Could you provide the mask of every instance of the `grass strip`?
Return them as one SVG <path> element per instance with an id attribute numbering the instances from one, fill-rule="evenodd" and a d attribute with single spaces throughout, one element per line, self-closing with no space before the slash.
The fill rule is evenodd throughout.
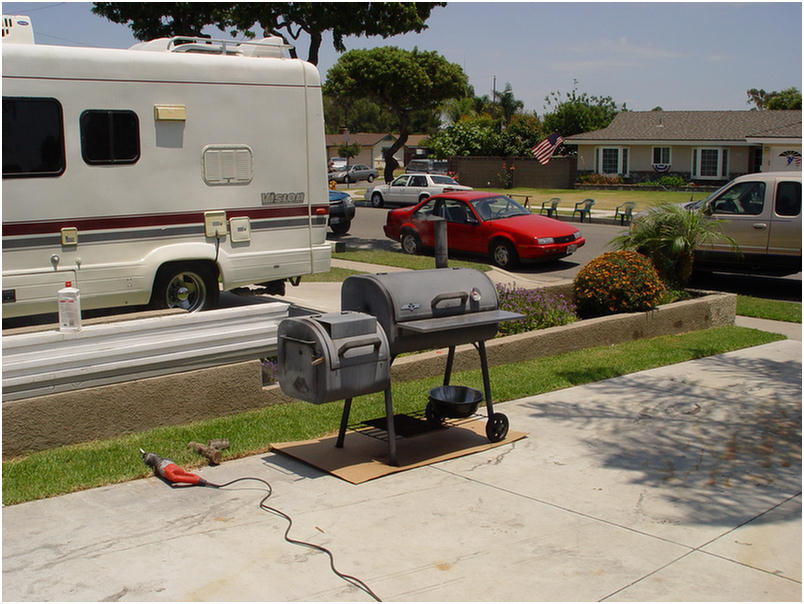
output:
<path id="1" fill-rule="evenodd" d="M 736 313 L 742 316 L 796 323 L 802 323 L 802 304 L 797 302 L 766 299 L 743 295 L 738 295 Z"/>
<path id="2" fill-rule="evenodd" d="M 363 274 L 363 272 L 339 267 L 331 267 L 330 271 L 326 273 L 316 273 L 303 276 L 303 282 L 315 282 L 319 283 L 324 282 L 341 282 L 351 275 Z"/>
<path id="3" fill-rule="evenodd" d="M 140 447 L 170 458 L 186 468 L 200 467 L 204 461 L 185 447 L 189 441 L 205 442 L 214 438 L 229 438 L 232 447 L 224 452 L 224 460 L 269 451 L 270 443 L 310 439 L 337 430 L 343 404 L 312 405 L 301 401 L 177 426 L 163 427 L 113 439 L 63 447 L 35 453 L 2 462 L 3 504 L 9 505 L 144 477 L 150 474 L 138 451 Z M 779 335 L 751 329 L 729 326 L 672 336 L 664 336 L 610 346 L 598 347 L 490 368 L 490 374 L 494 399 L 497 403 L 676 363 L 784 339 Z M 442 377 L 437 377 L 392 384 L 394 408 L 398 414 L 424 410 L 429 389 L 441 384 Z M 350 418 L 352 422 L 364 421 L 382 415 L 383 393 L 355 397 Z M 454 374 L 452 383 L 483 389 L 480 368 Z"/>
<path id="4" fill-rule="evenodd" d="M 419 255 L 412 255 L 399 251 L 370 249 L 372 250 L 360 250 L 332 253 L 332 258 L 344 260 L 390 266 L 415 270 L 434 269 L 435 265 L 433 256 Z M 483 272 L 490 270 L 489 265 L 485 263 L 460 260 L 456 260 L 450 257 L 449 262 L 450 267 L 474 268 Z"/>

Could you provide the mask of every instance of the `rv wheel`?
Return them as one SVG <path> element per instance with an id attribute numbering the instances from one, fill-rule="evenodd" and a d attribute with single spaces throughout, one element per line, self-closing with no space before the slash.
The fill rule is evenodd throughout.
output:
<path id="1" fill-rule="evenodd" d="M 152 298 L 152 305 L 158 308 L 179 308 L 191 312 L 210 309 L 216 306 L 219 298 L 219 290 L 216 271 L 207 266 L 182 263 L 163 266 L 160 270 L 155 282 Z"/>

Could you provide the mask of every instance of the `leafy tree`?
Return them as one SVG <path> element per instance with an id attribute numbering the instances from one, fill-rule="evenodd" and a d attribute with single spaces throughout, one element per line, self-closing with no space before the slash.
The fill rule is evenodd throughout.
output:
<path id="1" fill-rule="evenodd" d="M 780 110 L 801 109 L 801 104 L 802 98 L 801 93 L 795 86 L 781 91 L 777 91 L 767 92 L 763 89 L 759 89 L 753 88 L 746 91 L 748 98 L 747 104 L 754 104 L 756 109 L 761 110 Z"/>
<path id="2" fill-rule="evenodd" d="M 556 91 L 550 93 L 545 99 L 547 112 L 541 117 L 545 132 L 558 132 L 564 137 L 607 127 L 619 112 L 627 110 L 624 103 L 620 108 L 610 96 L 600 97 L 585 93 L 578 94 L 574 88 L 571 93 L 562 94 Z"/>
<path id="3" fill-rule="evenodd" d="M 317 64 L 324 31 L 332 32 L 334 49 L 345 52 L 344 38 L 351 35 L 380 36 L 384 38 L 413 31 L 418 33 L 427 28 L 426 22 L 433 8 L 447 3 L 404 2 L 336 3 L 332 2 L 246 3 L 133 3 L 95 2 L 93 12 L 114 22 L 129 25 L 136 38 L 141 40 L 174 35 L 199 35 L 204 26 L 213 25 L 223 30 L 231 29 L 233 37 L 239 34 L 254 38 L 253 28 L 258 25 L 266 35 L 274 34 L 282 37 L 287 42 L 298 40 L 303 32 L 310 37 L 307 61 Z M 294 48 L 290 56 L 297 56 Z"/>
<path id="4" fill-rule="evenodd" d="M 360 153 L 361 149 L 361 145 L 358 143 L 343 143 L 338 148 L 338 156 L 343 157 L 347 160 L 347 166 L 349 163 L 349 159 L 356 157 Z"/>
<path id="5" fill-rule="evenodd" d="M 467 78 L 460 66 L 449 62 L 438 53 L 417 50 L 409 51 L 394 47 L 379 47 L 373 49 L 349 51 L 343 55 L 327 74 L 324 92 L 337 99 L 352 99 L 367 98 L 390 110 L 398 120 L 399 136 L 391 146 L 383 151 L 385 166 L 384 176 L 386 181 L 391 181 L 394 171 L 399 165 L 393 156 L 407 141 L 414 112 L 422 110 L 437 114 L 441 104 L 448 99 L 466 96 Z"/>
<path id="6" fill-rule="evenodd" d="M 530 149 L 541 137 L 539 119 L 534 115 L 516 115 L 510 126 L 503 131 L 499 131 L 496 121 L 486 116 L 464 119 L 427 138 L 427 145 L 432 155 L 438 158 L 447 158 L 453 156 L 530 156 Z"/>

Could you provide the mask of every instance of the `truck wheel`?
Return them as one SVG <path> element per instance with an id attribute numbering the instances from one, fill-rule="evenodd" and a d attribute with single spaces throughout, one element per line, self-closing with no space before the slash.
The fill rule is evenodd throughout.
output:
<path id="1" fill-rule="evenodd" d="M 189 263 L 176 263 L 162 266 L 157 275 L 152 296 L 152 307 L 163 309 L 179 308 L 191 312 L 210 309 L 218 305 L 219 291 L 216 270 L 208 265 Z"/>
<path id="2" fill-rule="evenodd" d="M 351 221 L 344 221 L 337 224 L 329 225 L 334 234 L 341 235 L 345 234 L 348 232 L 351 225 Z"/>
<path id="3" fill-rule="evenodd" d="M 373 207 L 377 208 L 381 208 L 383 205 L 383 200 L 382 196 L 379 192 L 375 192 L 371 197 L 371 203 Z"/>

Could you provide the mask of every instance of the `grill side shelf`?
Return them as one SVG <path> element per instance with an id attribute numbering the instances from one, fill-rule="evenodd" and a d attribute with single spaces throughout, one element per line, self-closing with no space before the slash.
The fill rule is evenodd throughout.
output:
<path id="1" fill-rule="evenodd" d="M 523 318 L 523 314 L 500 310 L 494 310 L 440 318 L 431 318 L 397 323 L 397 327 L 401 330 L 419 333 L 430 333 L 455 329 L 469 328 Z"/>

